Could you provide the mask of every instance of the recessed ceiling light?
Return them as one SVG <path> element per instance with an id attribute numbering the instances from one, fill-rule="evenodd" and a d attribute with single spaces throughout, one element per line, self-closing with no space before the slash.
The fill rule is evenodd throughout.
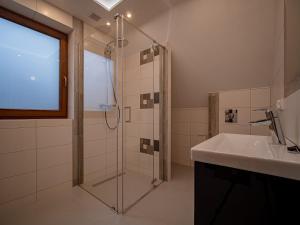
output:
<path id="1" fill-rule="evenodd" d="M 129 12 L 127 12 L 126 15 L 127 18 L 132 18 L 132 14 Z"/>
<path id="2" fill-rule="evenodd" d="M 107 10 L 110 11 L 121 2 L 124 0 L 95 0 L 93 1 L 97 3 Z"/>
<path id="3" fill-rule="evenodd" d="M 107 26 L 110 26 L 111 24 L 108 20 L 106 23 Z"/>

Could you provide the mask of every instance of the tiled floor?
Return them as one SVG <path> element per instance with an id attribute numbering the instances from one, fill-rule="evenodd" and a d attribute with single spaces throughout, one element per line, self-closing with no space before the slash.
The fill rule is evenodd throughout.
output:
<path id="1" fill-rule="evenodd" d="M 6 211 L 0 215 L 0 225 L 93 225 L 193 225 L 193 169 L 181 166 L 173 166 L 174 177 L 172 181 L 163 183 L 136 205 L 128 211 L 126 215 L 116 215 L 115 213 L 89 194 L 78 187 L 68 190 L 64 189 L 58 190 L 53 194 L 49 194 L 37 202 L 26 206 L 16 210 Z"/>
<path id="2" fill-rule="evenodd" d="M 123 190 L 124 202 L 124 207 L 125 209 L 129 207 L 133 204 L 145 194 L 151 190 L 153 186 L 152 183 L 152 177 L 139 173 L 132 171 L 127 170 L 122 177 L 118 176 L 120 186 L 123 178 L 123 184 L 124 192 Z M 98 185 L 94 185 L 97 184 L 97 180 L 91 183 L 81 185 L 83 188 L 94 195 L 106 204 L 112 207 L 117 208 L 117 179 L 116 177 L 102 183 L 98 183 Z M 121 207 L 121 204 L 118 206 Z"/>

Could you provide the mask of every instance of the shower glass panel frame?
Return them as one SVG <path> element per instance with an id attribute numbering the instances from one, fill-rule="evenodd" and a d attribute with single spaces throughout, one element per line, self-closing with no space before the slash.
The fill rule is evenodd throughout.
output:
<path id="1" fill-rule="evenodd" d="M 83 92 L 85 104 L 82 122 L 84 127 L 83 144 L 83 153 L 80 172 L 82 176 L 80 187 L 118 213 L 125 213 L 155 188 L 164 180 L 165 163 L 164 142 L 164 129 L 163 125 L 164 117 L 163 111 L 164 93 L 163 89 L 164 83 L 165 53 L 166 49 L 120 15 L 116 15 L 115 20 L 115 34 L 113 39 L 107 42 L 99 41 L 94 34 L 84 35 L 84 79 L 85 83 Z M 112 130 L 110 126 L 118 125 Z M 107 102 L 102 103 L 106 96 Z"/>
<path id="2" fill-rule="evenodd" d="M 154 62 L 159 62 L 158 45 L 151 39 L 129 22 L 122 16 L 116 18 L 117 28 L 117 39 L 121 47 L 117 51 L 117 58 L 119 73 L 122 85 L 122 124 L 122 205 L 121 203 L 122 212 L 126 212 L 159 184 L 159 131 L 159 100 L 156 99 L 155 90 L 159 93 L 159 85 L 155 85 L 155 71 L 157 71 L 157 84 L 159 84 L 159 64 Z M 128 46 L 121 43 L 124 41 Z M 157 117 L 157 123 L 154 122 Z"/>

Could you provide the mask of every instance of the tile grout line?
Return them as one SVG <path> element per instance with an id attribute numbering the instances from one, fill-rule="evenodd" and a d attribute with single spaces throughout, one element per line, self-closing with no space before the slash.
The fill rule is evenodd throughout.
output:
<path id="1" fill-rule="evenodd" d="M 35 199 L 37 202 L 37 194 L 38 182 L 37 184 L 38 180 L 38 175 L 37 171 L 38 163 L 38 144 L 37 137 L 38 139 L 37 130 L 37 122 L 35 119 L 35 143 L 36 157 L 36 161 L 35 170 L 36 174 L 35 185 L 36 183 L 35 188 Z"/>

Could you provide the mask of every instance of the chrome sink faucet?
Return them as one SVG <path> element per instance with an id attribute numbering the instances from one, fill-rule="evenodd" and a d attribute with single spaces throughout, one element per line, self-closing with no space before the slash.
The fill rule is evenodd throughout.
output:
<path id="1" fill-rule="evenodd" d="M 268 125 L 271 131 L 273 139 L 273 141 L 275 136 L 275 141 L 277 144 L 286 145 L 285 137 L 282 129 L 279 117 L 276 115 L 275 117 L 273 111 L 268 109 L 258 109 L 254 111 L 265 111 L 266 117 L 266 119 L 255 121 L 250 122 L 250 124 L 254 126 L 259 125 Z"/>

